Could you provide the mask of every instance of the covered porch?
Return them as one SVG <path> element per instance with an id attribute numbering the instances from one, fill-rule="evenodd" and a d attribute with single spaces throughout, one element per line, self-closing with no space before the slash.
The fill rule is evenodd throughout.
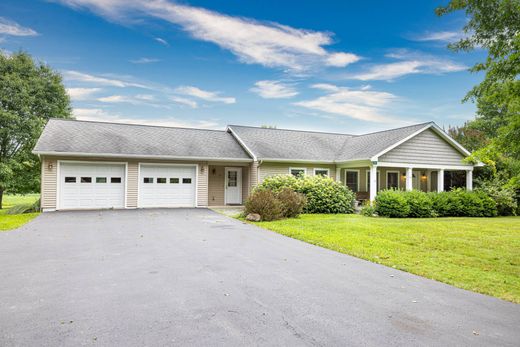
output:
<path id="1" fill-rule="evenodd" d="M 336 173 L 336 179 L 349 187 L 352 191 L 356 193 L 357 200 L 362 201 L 368 200 L 373 202 L 378 192 L 385 189 L 414 190 L 419 190 L 425 192 L 439 192 L 451 189 L 453 187 L 464 187 L 468 190 L 472 190 L 473 186 L 473 166 L 469 165 L 463 165 L 459 166 L 400 163 L 370 162 L 355 162 L 338 165 Z M 451 177 L 455 175 L 459 177 L 463 176 L 463 182 L 452 180 Z"/>

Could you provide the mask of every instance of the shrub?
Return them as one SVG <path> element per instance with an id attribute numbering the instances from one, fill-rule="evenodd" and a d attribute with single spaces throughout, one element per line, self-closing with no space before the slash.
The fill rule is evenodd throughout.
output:
<path id="1" fill-rule="evenodd" d="M 488 181 L 483 181 L 479 182 L 479 191 L 482 191 L 491 197 L 495 201 L 498 215 L 506 216 L 511 215 L 516 215 L 518 204 L 516 200 L 516 193 L 513 187 L 506 187 L 505 183 L 498 180 L 492 180 Z"/>
<path id="2" fill-rule="evenodd" d="M 371 217 L 376 215 L 376 211 L 375 204 L 372 204 L 368 201 L 366 201 L 361 208 L 360 213 L 360 214 L 364 216 Z"/>
<path id="3" fill-rule="evenodd" d="M 467 191 L 461 188 L 459 188 L 448 192 L 430 193 L 433 203 L 433 208 L 438 215 L 442 217 L 454 216 L 479 217 L 492 217 L 497 215 L 497 210 L 495 201 L 485 193 L 481 191 Z"/>
<path id="4" fill-rule="evenodd" d="M 41 211 L 40 210 L 40 200 L 38 199 L 37 201 L 31 204 L 22 204 L 16 205 L 12 207 L 6 211 L 6 214 L 12 215 L 19 214 L 32 213 Z"/>
<path id="5" fill-rule="evenodd" d="M 301 214 L 307 202 L 306 198 L 303 194 L 295 192 L 295 191 L 289 188 L 284 188 L 276 194 L 276 198 L 278 199 L 281 204 L 282 216 L 286 218 L 291 218 L 296 217 Z"/>
<path id="6" fill-rule="evenodd" d="M 245 204 L 244 214 L 255 213 L 259 214 L 264 221 L 270 221 L 280 219 L 282 218 L 282 204 L 276 197 L 275 193 L 270 190 L 259 190 L 253 192 L 246 201 Z"/>
<path id="7" fill-rule="evenodd" d="M 417 218 L 423 218 L 434 217 L 436 214 L 433 208 L 433 202 L 431 198 L 427 193 L 417 190 L 411 190 L 413 191 L 403 192 L 403 194 L 409 207 L 409 212 L 408 217 Z"/>
<path id="8" fill-rule="evenodd" d="M 376 212 L 381 216 L 396 218 L 403 218 L 408 216 L 410 212 L 410 207 L 407 200 L 404 195 L 402 191 L 390 189 L 391 190 L 384 190 L 378 193 L 375 200 L 376 208 Z"/>
<path id="9" fill-rule="evenodd" d="M 353 213 L 354 210 L 353 205 L 355 198 L 354 193 L 343 184 L 328 177 L 316 176 L 310 176 L 296 177 L 289 175 L 280 175 L 276 176 L 267 177 L 255 190 L 271 190 L 277 193 L 284 188 L 290 188 L 296 192 L 304 194 L 307 200 L 307 203 L 304 209 L 304 213 Z"/>

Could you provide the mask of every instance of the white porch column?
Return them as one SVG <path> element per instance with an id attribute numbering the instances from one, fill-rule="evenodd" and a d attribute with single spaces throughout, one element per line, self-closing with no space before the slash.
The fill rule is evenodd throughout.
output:
<path id="1" fill-rule="evenodd" d="M 342 181 L 341 180 L 341 171 L 342 169 L 338 167 L 336 167 L 336 176 L 335 180 L 338 182 Z"/>
<path id="2" fill-rule="evenodd" d="M 406 191 L 411 191 L 413 188 L 413 172 L 411 167 L 407 167 L 409 168 L 406 168 Z"/>
<path id="3" fill-rule="evenodd" d="M 473 189 L 473 181 L 472 174 L 473 170 L 466 170 L 466 190 L 468 191 L 472 191 Z"/>
<path id="4" fill-rule="evenodd" d="M 437 172 L 437 191 L 440 192 L 444 191 L 444 169 L 439 169 Z"/>
<path id="5" fill-rule="evenodd" d="M 370 168 L 370 190 L 369 194 L 371 203 L 372 202 L 374 202 L 377 194 L 377 165 L 371 165 Z"/>

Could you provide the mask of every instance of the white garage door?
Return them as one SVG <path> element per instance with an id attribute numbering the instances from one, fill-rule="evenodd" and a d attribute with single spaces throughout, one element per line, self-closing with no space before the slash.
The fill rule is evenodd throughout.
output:
<path id="1" fill-rule="evenodd" d="M 123 164 L 102 164 L 80 163 L 68 163 L 62 162 L 59 169 L 60 175 L 58 209 L 81 209 L 104 208 L 124 208 L 125 200 L 125 172 L 126 166 Z"/>
<path id="2" fill-rule="evenodd" d="M 140 164 L 139 187 L 139 207 L 195 207 L 196 185 L 196 166 L 164 165 L 156 165 Z"/>

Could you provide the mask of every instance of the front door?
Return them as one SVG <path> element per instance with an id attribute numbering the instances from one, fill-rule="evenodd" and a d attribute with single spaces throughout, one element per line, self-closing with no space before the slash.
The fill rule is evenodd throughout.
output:
<path id="1" fill-rule="evenodd" d="M 242 204 L 242 168 L 238 168 L 227 167 L 225 170 L 225 204 Z"/>

